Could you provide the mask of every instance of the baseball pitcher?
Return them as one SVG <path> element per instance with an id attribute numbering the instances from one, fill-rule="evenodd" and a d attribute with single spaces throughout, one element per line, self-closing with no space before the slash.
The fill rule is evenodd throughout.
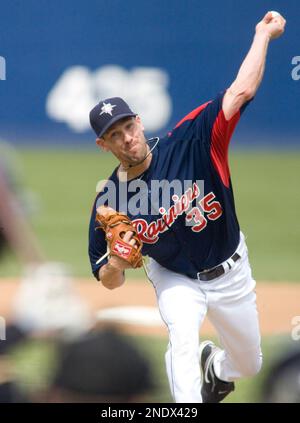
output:
<path id="1" fill-rule="evenodd" d="M 228 148 L 232 134 L 243 112 L 255 95 L 263 76 L 269 42 L 283 34 L 286 20 L 279 14 L 269 11 L 256 26 L 253 42 L 233 83 L 213 100 L 201 105 L 186 116 L 165 137 L 146 140 L 142 121 L 123 99 L 116 97 L 101 101 L 90 111 L 90 121 L 97 137 L 96 142 L 99 147 L 112 153 L 120 162 L 95 200 L 89 227 L 89 253 L 93 274 L 107 289 L 114 289 L 124 284 L 124 269 L 140 267 L 142 263 L 141 255 L 150 257 L 147 271 L 156 293 L 160 313 L 168 329 L 169 343 L 166 355 L 166 366 L 171 392 L 175 401 L 183 403 L 220 402 L 234 389 L 234 381 L 240 378 L 257 374 L 262 366 L 259 325 L 256 303 L 255 285 L 248 259 L 247 247 L 236 216 L 228 159 Z M 199 344 L 199 331 L 206 314 L 218 332 L 221 349 L 208 340 Z"/>

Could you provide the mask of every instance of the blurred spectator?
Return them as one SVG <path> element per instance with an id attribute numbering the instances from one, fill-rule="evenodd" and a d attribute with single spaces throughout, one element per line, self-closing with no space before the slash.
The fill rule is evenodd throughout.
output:
<path id="1" fill-rule="evenodd" d="M 19 174 L 20 166 L 13 148 L 0 141 L 0 260 L 6 249 L 10 248 L 20 261 L 23 267 L 23 275 L 14 301 L 11 320 L 5 328 L 6 335 L 5 340 L 0 340 L 0 402 L 23 402 L 24 398 L 20 395 L 15 380 L 10 357 L 11 349 L 23 340 L 38 336 L 68 339 L 81 335 L 89 330 L 93 324 L 93 320 L 87 306 L 76 292 L 67 267 L 62 263 L 50 263 L 45 261 L 36 237 L 27 219 L 29 205 L 24 200 L 24 191 L 19 181 Z"/>
<path id="2" fill-rule="evenodd" d="M 62 263 L 50 263 L 46 261 L 39 245 L 37 239 L 28 222 L 27 217 L 29 207 L 24 198 L 20 175 L 20 164 L 13 148 L 8 144 L 0 141 L 0 253 L 8 246 L 19 258 L 23 266 L 23 275 L 13 308 L 13 323 L 22 330 L 29 333 L 59 331 L 65 336 L 75 336 L 90 329 L 92 324 L 91 317 L 86 306 L 76 293 L 67 267 Z"/>
<path id="3" fill-rule="evenodd" d="M 2 258 L 4 252 L 10 248 L 24 265 L 42 263 L 42 256 L 37 241 L 27 221 L 25 208 L 20 185 L 18 181 L 20 166 L 13 148 L 1 140 L 0 145 L 0 251 L 0 258 Z M 0 403 L 21 402 L 27 401 L 21 394 L 15 381 L 10 356 L 11 349 L 28 336 L 16 324 L 8 324 L 5 329 L 5 340 L 0 340 Z"/>
<path id="4" fill-rule="evenodd" d="M 70 342 L 63 343 L 59 352 L 57 367 L 52 382 L 47 391 L 33 400 L 37 402 L 84 403 L 89 402 L 106 403 L 143 402 L 153 388 L 153 383 L 150 365 L 147 359 L 139 350 L 134 343 L 126 338 L 114 328 L 107 327 L 90 333 Z"/>
<path id="5" fill-rule="evenodd" d="M 23 264 L 34 263 L 39 263 L 43 261 L 43 257 L 36 238 L 27 220 L 28 204 L 25 207 L 24 194 L 18 179 L 19 164 L 11 146 L 1 141 L 0 144 L 0 233 L 0 253 L 3 253 L 6 247 L 9 247 L 17 256 Z"/>
<path id="6" fill-rule="evenodd" d="M 297 349 L 293 349 L 282 355 L 278 361 L 272 366 L 263 385 L 262 392 L 262 402 L 271 403 L 300 403 L 300 351 L 299 347 Z"/>

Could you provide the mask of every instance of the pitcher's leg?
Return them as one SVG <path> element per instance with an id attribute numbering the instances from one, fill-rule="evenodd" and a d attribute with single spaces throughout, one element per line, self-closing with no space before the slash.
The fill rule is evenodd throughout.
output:
<path id="1" fill-rule="evenodd" d="M 205 296 L 199 288 L 199 286 L 188 278 L 163 269 L 152 277 L 158 299 L 158 303 L 161 315 L 168 328 L 169 334 L 169 345 L 165 356 L 167 372 L 170 386 L 173 397 L 176 402 L 202 402 L 200 390 L 201 384 L 200 377 L 199 354 L 199 329 L 206 313 L 206 301 Z"/>
<path id="2" fill-rule="evenodd" d="M 231 381 L 244 376 L 252 376 L 259 372 L 262 362 L 262 357 L 260 345 L 261 341 L 257 308 L 256 303 L 256 295 L 254 290 L 255 282 L 252 277 L 251 270 L 248 259 L 247 251 L 243 256 L 232 271 L 225 275 L 222 282 L 225 287 L 220 294 L 208 294 L 209 301 L 208 314 L 209 318 L 217 330 L 224 350 L 216 355 L 214 359 L 214 368 L 217 376 L 224 381 Z"/>
<path id="3" fill-rule="evenodd" d="M 224 350 L 216 355 L 214 361 L 214 367 L 216 374 L 221 380 L 228 381 L 232 381 L 242 377 L 247 377 L 256 375 L 260 370 L 262 363 L 262 356 L 260 344 L 261 342 L 255 292 L 251 292 L 241 299 L 235 304 L 225 304 L 221 306 L 211 314 L 210 318 L 218 332 L 223 349 Z"/>

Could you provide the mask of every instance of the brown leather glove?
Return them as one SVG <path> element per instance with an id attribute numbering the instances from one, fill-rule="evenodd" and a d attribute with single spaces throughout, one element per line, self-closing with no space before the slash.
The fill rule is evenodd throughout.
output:
<path id="1" fill-rule="evenodd" d="M 99 224 L 98 229 L 102 229 L 105 233 L 107 242 L 111 256 L 116 256 L 126 261 L 134 268 L 141 267 L 143 263 L 141 251 L 143 244 L 139 238 L 130 218 L 126 214 L 108 210 L 104 215 L 97 213 L 96 216 L 96 220 Z M 135 244 L 131 245 L 122 239 L 127 231 L 133 231 L 132 239 L 135 239 Z"/>

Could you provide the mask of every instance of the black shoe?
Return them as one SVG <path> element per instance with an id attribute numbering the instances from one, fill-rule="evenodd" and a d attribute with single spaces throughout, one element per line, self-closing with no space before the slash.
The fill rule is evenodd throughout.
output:
<path id="1" fill-rule="evenodd" d="M 222 401 L 230 392 L 234 391 L 234 383 L 230 382 L 220 381 L 215 374 L 213 367 L 213 360 L 216 354 L 220 349 L 214 345 L 214 343 L 210 341 L 205 341 L 200 344 L 199 353 L 200 351 L 200 363 L 202 376 L 201 387 L 201 392 L 203 403 L 218 403 Z"/>

